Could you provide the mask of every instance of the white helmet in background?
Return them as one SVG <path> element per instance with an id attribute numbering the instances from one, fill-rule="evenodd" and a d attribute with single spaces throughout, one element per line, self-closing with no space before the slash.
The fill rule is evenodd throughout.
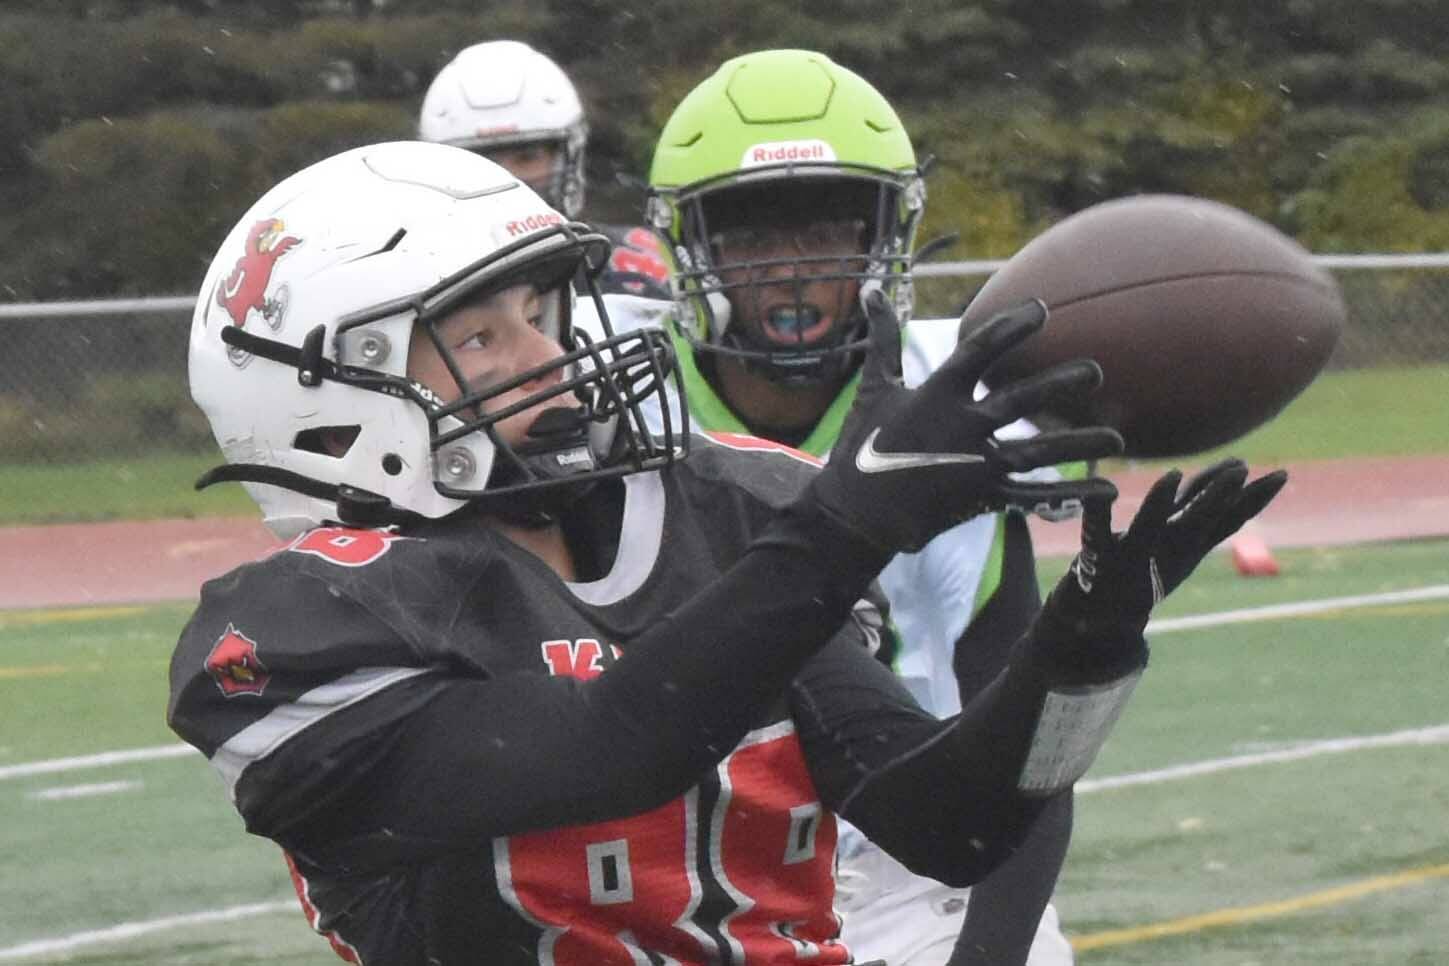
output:
<path id="1" fill-rule="evenodd" d="M 556 151 L 557 161 L 548 183 L 531 183 L 531 187 L 568 218 L 577 217 L 583 208 L 585 183 L 584 162 L 587 128 L 580 100 L 571 80 L 553 60 L 518 41 L 492 41 L 465 48 L 437 74 L 425 96 L 419 120 L 419 138 L 484 153 L 490 150 L 545 143 Z"/>
<path id="2" fill-rule="evenodd" d="M 468 504 L 485 504 L 490 513 L 534 515 L 579 491 L 569 484 L 655 468 L 673 460 L 679 438 L 651 439 L 639 404 L 655 392 L 666 407 L 662 387 L 673 360 L 667 337 L 640 332 L 614 337 L 604 314 L 599 338 L 590 339 L 572 326 L 575 276 L 608 260 L 609 241 L 583 224 L 568 221 L 501 166 L 462 150 L 417 141 L 359 147 L 320 162 L 284 180 L 255 203 L 224 240 L 202 284 L 190 331 L 189 374 L 192 395 L 206 415 L 227 462 L 197 483 L 242 481 L 262 509 L 266 524 L 283 539 L 327 522 L 370 526 L 444 516 Z M 556 359 L 480 391 L 460 384 L 458 400 L 449 403 L 407 375 L 407 355 L 415 326 L 432 326 L 466 301 L 527 282 L 543 296 L 543 328 L 561 343 Z M 487 413 L 487 401 L 535 380 L 543 386 L 511 411 L 567 395 L 568 405 L 544 407 L 524 442 L 510 447 L 493 427 L 509 410 Z M 429 333 L 456 380 L 461 370 L 437 335 Z M 557 370 L 562 379 L 538 379 Z"/>

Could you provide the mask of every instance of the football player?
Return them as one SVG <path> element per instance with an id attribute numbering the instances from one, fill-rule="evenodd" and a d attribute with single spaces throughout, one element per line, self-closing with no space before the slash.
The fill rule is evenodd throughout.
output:
<path id="1" fill-rule="evenodd" d="M 472 45 L 459 52 L 435 77 L 425 95 L 418 120 L 418 139 L 461 147 L 481 154 L 506 168 L 540 194 L 548 204 L 569 218 L 582 217 L 587 183 L 585 158 L 589 130 L 578 91 L 564 70 L 548 56 L 517 40 L 495 40 Z M 596 280 L 603 291 L 652 298 L 668 297 L 668 270 L 655 236 L 642 226 L 590 224 L 615 243 L 608 267 Z"/>
<path id="2" fill-rule="evenodd" d="M 843 417 L 856 397 L 868 323 L 858 295 L 863 286 L 880 288 L 903 321 L 911 319 L 911 254 L 927 191 L 909 136 L 891 105 L 869 82 L 819 52 L 773 49 L 731 59 L 682 99 L 663 129 L 653 160 L 648 220 L 667 240 L 674 268 L 676 306 L 663 316 L 673 339 L 693 420 L 707 430 L 749 432 L 825 457 L 839 440 Z M 1072 802 L 1069 789 L 1049 803 L 1028 840 L 1006 864 L 968 892 L 912 873 L 851 830 L 842 841 L 839 903 L 846 940 L 864 956 L 899 966 L 958 964 L 1069 966 L 1073 955 L 1049 900 L 1071 836 Z M 1024 631 L 1041 604 L 1026 517 L 1015 512 L 981 515 L 940 536 L 919 553 L 893 559 L 880 577 L 899 636 L 893 667 L 922 706 L 939 716 L 954 714 L 994 678 L 1005 664 L 1010 643 Z M 920 320 L 906 325 L 901 340 L 906 381 L 918 385 L 955 348 L 956 321 Z M 615 318 L 622 328 L 657 323 L 640 312 L 622 320 Z M 1023 424 L 1006 428 L 1002 435 L 1032 431 Z"/>
<path id="3" fill-rule="evenodd" d="M 728 61 L 680 102 L 659 139 L 651 173 L 650 222 L 667 237 L 676 270 L 677 309 L 668 317 L 693 418 L 702 428 L 756 433 L 825 457 L 836 442 L 844 415 L 855 398 L 867 322 L 857 295 L 862 285 L 880 286 L 904 321 L 911 319 L 911 253 L 925 201 L 925 185 L 909 136 L 889 102 L 862 77 L 813 51 L 781 50 L 754 53 Z M 839 902 L 845 936 L 862 955 L 900 966 L 941 966 L 959 945 L 958 964 L 1068 966 L 1073 955 L 1049 900 L 1070 839 L 1072 804 L 1069 790 L 1049 804 L 1026 843 L 1004 866 L 969 891 L 914 875 L 852 830 L 842 839 Z M 922 706 L 940 716 L 954 713 L 1002 669 L 1010 641 L 1025 629 L 1040 604 L 1029 534 L 1021 513 L 980 515 L 933 540 L 921 553 L 896 558 L 881 575 L 899 640 L 893 667 Z M 954 348 L 955 325 L 922 319 L 905 326 L 902 340 L 906 381 L 919 384 Z"/>
<path id="4" fill-rule="evenodd" d="M 973 401 L 971 388 L 992 360 L 1041 326 L 1041 305 L 1030 302 L 982 327 L 918 390 L 899 384 L 898 321 L 883 298 L 865 296 L 871 351 L 836 450 L 855 454 L 820 468 L 797 453 L 747 438 L 689 437 L 683 412 L 659 397 L 676 362 L 663 332 L 612 333 L 596 289 L 601 335 L 591 339 L 573 327 L 574 277 L 602 269 L 608 241 L 557 212 L 500 166 L 456 148 L 410 141 L 357 148 L 304 169 L 263 195 L 225 239 L 204 279 L 190 333 L 189 380 L 227 461 L 200 482 L 242 481 L 286 547 L 208 583 L 173 655 L 168 723 L 212 762 L 249 830 L 284 848 L 302 906 L 344 961 L 395 966 L 487 963 L 850 963 L 831 904 L 837 814 L 916 870 L 961 886 L 977 878 L 1016 848 L 1042 806 L 1084 771 L 1147 661 L 1142 631 L 1152 609 L 1221 537 L 1267 503 L 1278 478 L 1246 486 L 1242 464 L 1225 464 L 1183 490 L 1169 473 L 1123 535 L 1106 526 L 1114 491 L 1109 482 L 1019 483 L 1009 473 L 1116 452 L 1117 434 L 1095 427 L 1015 442 L 991 442 L 992 433 L 1046 399 L 1089 391 L 1101 378 L 1094 363 L 1072 363 Z M 1014 649 L 1005 671 L 956 717 L 924 713 L 867 648 L 875 620 L 857 601 L 886 561 L 974 514 L 1012 502 L 1088 502 L 1083 554 Z M 662 434 L 647 433 L 641 403 L 663 406 Z"/>

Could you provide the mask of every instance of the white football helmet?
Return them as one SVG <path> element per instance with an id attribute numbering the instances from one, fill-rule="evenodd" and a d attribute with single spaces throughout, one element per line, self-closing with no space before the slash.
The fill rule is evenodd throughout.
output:
<path id="1" fill-rule="evenodd" d="M 555 147 L 559 159 L 548 183 L 529 185 L 566 216 L 574 219 L 582 211 L 585 186 L 584 159 L 587 131 L 580 99 L 571 81 L 556 63 L 521 41 L 494 41 L 467 47 L 437 74 L 425 96 L 419 120 L 419 139 L 480 151 L 543 142 Z"/>
<path id="2" fill-rule="evenodd" d="M 656 468 L 676 459 L 687 443 L 683 406 L 670 407 L 662 390 L 674 356 L 662 331 L 614 335 L 592 277 L 608 259 L 609 241 L 584 225 L 568 221 L 502 167 L 464 150 L 420 142 L 394 142 L 353 149 L 304 169 L 267 192 L 229 233 L 208 270 L 194 313 L 188 350 L 192 396 L 207 416 L 227 462 L 197 482 L 242 481 L 257 501 L 270 528 L 284 538 L 329 521 L 369 526 L 440 517 L 471 503 L 484 503 L 491 512 L 534 515 L 575 490 L 567 484 Z M 467 300 L 523 282 L 534 284 L 551 310 L 546 322 L 561 344 L 558 358 L 479 392 L 460 384 L 461 397 L 449 404 L 406 375 L 413 326 L 424 325 L 459 383 L 461 370 L 433 331 L 434 324 Z M 578 404 L 546 410 L 517 447 L 506 444 L 493 429 L 498 419 L 568 393 Z M 602 333 L 593 339 L 572 326 L 575 277 L 587 277 Z M 564 378 L 510 408 L 487 414 L 484 402 L 557 369 Z M 656 393 L 670 420 L 661 439 L 649 435 L 639 403 Z"/>

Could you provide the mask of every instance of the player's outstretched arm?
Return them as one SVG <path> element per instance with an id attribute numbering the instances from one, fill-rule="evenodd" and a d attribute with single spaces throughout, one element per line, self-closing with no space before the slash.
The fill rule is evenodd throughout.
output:
<path id="1" fill-rule="evenodd" d="M 1279 470 L 1248 483 L 1245 464 L 1231 459 L 1208 469 L 1180 489 L 1181 474 L 1173 470 L 1157 481 L 1126 531 L 1114 532 L 1110 524 L 1111 499 L 1089 499 L 1083 518 L 1083 548 L 1013 652 L 1006 670 L 943 732 L 893 743 L 894 760 L 864 776 L 841 802 L 842 813 L 911 870 L 957 885 L 971 884 L 1000 863 L 1023 838 L 1033 819 L 1050 797 L 1070 787 L 1090 766 L 1147 663 L 1148 649 L 1143 633 L 1154 606 L 1185 580 L 1210 550 L 1264 509 L 1282 487 L 1287 475 Z M 890 819 L 906 810 L 913 816 L 909 828 Z"/>
<path id="2" fill-rule="evenodd" d="M 1286 483 L 1287 472 L 1279 469 L 1249 483 L 1247 465 L 1233 458 L 1207 468 L 1181 487 L 1182 473 L 1172 469 L 1152 486 L 1127 529 L 1119 533 L 1111 528 L 1111 500 L 1088 500 L 1084 511 L 1081 550 L 1049 596 L 1031 630 L 1021 641 L 1019 662 L 1041 676 L 1048 689 L 1017 788 L 1029 794 L 1054 794 L 1077 780 L 1086 771 L 1117 718 L 1147 662 L 1148 647 L 1143 633 L 1155 606 L 1182 584 L 1209 552 L 1264 509 Z M 1045 736 L 1068 721 L 1077 734 L 1056 744 Z"/>

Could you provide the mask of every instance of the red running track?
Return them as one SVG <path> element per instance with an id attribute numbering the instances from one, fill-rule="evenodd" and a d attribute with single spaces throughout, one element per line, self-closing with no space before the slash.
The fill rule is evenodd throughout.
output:
<path id="1" fill-rule="evenodd" d="M 203 581 L 275 550 L 279 545 L 255 518 L 209 518 L 197 520 L 169 520 L 0 528 L 0 609 L 194 600 Z M 1290 483 L 1255 525 L 1270 547 L 1328 545 L 1449 536 L 1449 455 L 1375 460 L 1331 460 L 1290 465 Z M 1043 555 L 1066 554 L 1077 549 L 1077 524 L 1033 522 L 1037 551 Z M 1114 477 L 1122 492 L 1114 519 L 1121 526 L 1135 509 L 1157 472 L 1133 468 Z"/>

